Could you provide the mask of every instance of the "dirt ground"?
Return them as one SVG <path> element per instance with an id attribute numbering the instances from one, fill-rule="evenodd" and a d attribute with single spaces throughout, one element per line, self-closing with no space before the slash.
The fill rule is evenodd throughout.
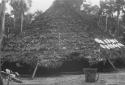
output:
<path id="1" fill-rule="evenodd" d="M 120 72 L 118 73 L 108 73 L 104 74 L 100 73 L 99 76 L 99 80 L 97 82 L 93 83 L 86 83 L 85 80 L 85 76 L 84 74 L 76 75 L 63 75 L 51 77 L 48 77 L 36 78 L 32 80 L 30 79 L 24 79 L 23 77 L 22 81 L 23 79 L 23 83 L 21 84 L 16 83 L 11 81 L 10 84 L 11 85 L 125 85 L 125 72 Z M 4 84 L 5 85 L 7 85 L 5 81 Z"/>

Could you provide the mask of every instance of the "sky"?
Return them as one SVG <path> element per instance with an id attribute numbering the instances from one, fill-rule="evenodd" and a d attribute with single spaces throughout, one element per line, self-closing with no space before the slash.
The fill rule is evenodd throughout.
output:
<path id="1" fill-rule="evenodd" d="M 54 0 L 32 0 L 32 6 L 30 12 L 33 12 L 37 10 L 41 10 L 44 11 L 49 8 L 52 4 Z M 87 0 L 88 2 L 94 5 L 99 5 L 99 1 L 101 0 Z"/>
<path id="2" fill-rule="evenodd" d="M 32 0 L 32 6 L 30 11 L 33 12 L 37 10 L 41 10 L 44 11 L 49 8 L 52 4 L 54 0 Z M 88 2 L 94 5 L 99 5 L 99 1 L 101 0 L 87 0 Z"/>
<path id="3" fill-rule="evenodd" d="M 39 10 L 45 11 L 47 9 L 51 6 L 54 0 L 32 0 L 32 6 L 30 12 L 33 12 Z"/>
<path id="4" fill-rule="evenodd" d="M 94 5 L 99 5 L 100 0 L 89 0 L 87 1 Z"/>
<path id="5" fill-rule="evenodd" d="M 29 11 L 29 12 L 33 13 L 38 10 L 40 10 L 44 12 L 45 11 L 51 6 L 54 0 L 32 0 L 32 6 Z M 88 0 L 86 1 L 94 5 L 99 5 L 99 1 L 101 0 Z M 7 11 L 13 10 L 12 9 L 9 5 L 8 3 L 7 6 Z M 1 1 L 2 0 L 0 0 L 0 1 Z"/>

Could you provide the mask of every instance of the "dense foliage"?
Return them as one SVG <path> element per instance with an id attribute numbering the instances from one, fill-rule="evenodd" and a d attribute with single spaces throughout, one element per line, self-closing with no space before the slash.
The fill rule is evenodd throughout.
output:
<path id="1" fill-rule="evenodd" d="M 52 7 L 45 12 L 45 13 L 38 16 L 40 18 L 36 18 L 33 22 L 32 20 L 31 28 L 28 30 L 24 32 L 23 32 L 19 35 L 10 39 L 8 39 L 7 43 L 4 48 L 3 51 L 6 52 L 3 56 L 7 56 L 3 58 L 8 58 L 9 62 L 10 60 L 15 61 L 22 62 L 31 64 L 35 64 L 38 62 L 42 65 L 46 67 L 56 67 L 60 66 L 63 62 L 68 60 L 84 58 L 84 56 L 94 55 L 94 50 L 96 50 L 99 48 L 98 47 L 94 41 L 93 39 L 93 35 L 91 35 L 84 29 L 88 29 L 87 28 L 86 24 L 84 24 L 81 16 L 74 10 L 73 10 L 72 6 L 69 5 L 64 3 L 59 3 L 55 1 Z M 75 56 L 68 56 L 73 53 L 77 53 L 79 55 Z"/>
<path id="2" fill-rule="evenodd" d="M 101 9 L 97 6 L 82 5 L 85 6 L 84 11 L 80 11 L 80 5 L 82 4 L 82 0 L 56 0 L 50 8 L 44 13 L 38 11 L 37 13 L 33 15 L 31 14 L 23 16 L 25 17 L 24 22 L 26 22 L 24 25 L 24 31 L 20 33 L 18 32 L 15 34 L 19 33 L 16 36 L 11 33 L 9 35 L 4 41 L 3 50 L 2 48 L 3 54 L 3 61 L 20 62 L 29 64 L 33 66 L 37 63 L 39 63 L 41 67 L 42 66 L 51 68 L 55 68 L 59 67 L 64 63 L 62 62 L 73 60 L 78 60 L 82 58 L 85 58 L 89 56 L 92 56 L 95 62 L 101 57 L 104 58 L 102 57 L 109 56 L 104 52 L 100 53 L 99 49 L 99 45 L 94 41 L 94 38 L 98 37 L 99 38 L 114 38 L 116 37 L 115 32 L 117 29 L 117 22 L 119 26 L 119 21 L 116 20 L 119 16 L 118 14 L 117 18 L 116 18 L 112 16 L 114 11 L 114 9 L 112 9 L 112 4 L 115 5 L 114 3 L 111 4 L 107 2 L 108 3 L 101 3 Z M 15 27 L 10 23 L 15 23 L 14 18 L 7 16 L 9 21 L 6 21 L 6 28 L 11 27 Z M 119 55 L 119 54 L 113 52 L 112 51 L 113 57 Z M 14 8 L 15 13 L 18 12 Z M 16 2 L 12 4 L 15 6 Z M 23 14 L 24 12 L 26 10 L 23 10 Z M 121 24 L 119 27 L 121 28 Z M 106 8 L 106 13 L 105 11 Z M 107 17 L 108 14 L 108 19 Z"/>

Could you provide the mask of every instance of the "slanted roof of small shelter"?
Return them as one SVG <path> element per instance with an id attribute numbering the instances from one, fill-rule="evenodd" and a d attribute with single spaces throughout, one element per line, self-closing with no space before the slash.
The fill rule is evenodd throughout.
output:
<path id="1" fill-rule="evenodd" d="M 95 38 L 95 40 L 98 44 L 99 42 L 100 47 L 104 49 L 112 49 L 125 47 L 125 45 L 122 44 L 122 43 L 115 39 L 109 39 L 107 38 L 103 39 Z"/>

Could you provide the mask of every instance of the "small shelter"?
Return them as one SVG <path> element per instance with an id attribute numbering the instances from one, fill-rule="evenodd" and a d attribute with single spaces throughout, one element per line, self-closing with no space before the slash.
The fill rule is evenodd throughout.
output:
<path id="1" fill-rule="evenodd" d="M 115 66 L 113 64 L 110 59 L 115 56 L 112 55 L 112 51 L 120 51 L 120 52 L 122 56 L 122 52 L 121 48 L 124 48 L 125 45 L 124 45 L 116 39 L 111 39 L 107 38 L 103 39 L 96 38 L 94 39 L 96 43 L 97 42 L 100 46 L 100 49 L 98 50 L 102 51 L 106 51 L 104 52 L 108 53 L 109 56 L 107 56 L 103 57 L 107 60 L 108 60 L 108 61 L 112 66 L 115 70 L 116 70 Z M 102 60 L 104 59 L 99 59 Z"/>

